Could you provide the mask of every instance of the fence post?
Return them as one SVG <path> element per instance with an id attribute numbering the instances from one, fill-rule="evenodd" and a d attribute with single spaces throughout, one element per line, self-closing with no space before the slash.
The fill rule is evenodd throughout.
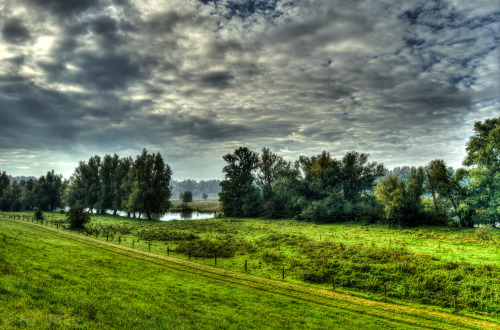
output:
<path id="1" fill-rule="evenodd" d="M 335 290 L 335 282 L 333 274 L 331 277 L 332 290 Z"/>
<path id="2" fill-rule="evenodd" d="M 121 244 L 121 236 L 119 236 L 119 244 Z"/>
<path id="3" fill-rule="evenodd" d="M 457 310 L 457 296 L 455 295 L 453 295 L 454 303 L 454 309 Z"/>
<path id="4" fill-rule="evenodd" d="M 282 267 L 282 279 L 286 278 L 285 277 L 285 269 L 286 268 Z"/>
<path id="5" fill-rule="evenodd" d="M 148 242 L 148 251 L 150 251 L 151 243 L 152 242 Z"/>
<path id="6" fill-rule="evenodd" d="M 107 233 L 106 236 L 106 240 L 108 243 L 109 237 L 109 233 Z"/>
<path id="7" fill-rule="evenodd" d="M 247 271 L 247 260 L 245 260 L 245 271 Z"/>
<path id="8" fill-rule="evenodd" d="M 191 260 L 191 250 L 188 251 L 189 260 Z"/>
<path id="9" fill-rule="evenodd" d="M 134 247 L 134 239 L 132 239 L 132 247 Z"/>
<path id="10" fill-rule="evenodd" d="M 387 302 L 387 287 L 385 281 L 384 284 L 384 302 Z"/>
<path id="11" fill-rule="evenodd" d="M 215 263 L 215 267 L 217 264 L 217 256 L 215 253 L 214 257 Z"/>

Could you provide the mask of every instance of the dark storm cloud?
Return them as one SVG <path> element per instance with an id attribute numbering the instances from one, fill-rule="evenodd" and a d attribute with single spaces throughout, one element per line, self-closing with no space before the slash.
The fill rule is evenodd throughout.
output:
<path id="1" fill-rule="evenodd" d="M 24 26 L 23 22 L 18 19 L 10 19 L 12 20 L 7 20 L 4 24 L 2 28 L 2 36 L 5 41 L 16 44 L 19 43 L 24 43 L 30 39 L 30 33 L 28 29 Z"/>
<path id="2" fill-rule="evenodd" d="M 27 2 L 37 6 L 39 10 L 40 9 L 46 10 L 55 13 L 64 17 L 69 15 L 73 15 L 78 14 L 86 10 L 99 4 L 99 0 L 45 0 L 41 1 L 37 0 L 27 0 Z"/>
<path id="3" fill-rule="evenodd" d="M 199 1 L 70 1 L 0 0 L 0 29 L 3 42 L 0 47 L 0 158 L 18 149 L 42 162 L 41 150 L 49 150 L 54 156 L 45 154 L 48 163 L 85 159 L 96 153 L 137 154 L 144 147 L 170 155 L 173 169 L 188 173 L 189 160 L 174 157 L 189 157 L 206 165 L 207 172 L 199 178 L 213 177 L 220 173 L 222 155 L 241 145 L 247 145 L 258 150 L 265 145 L 293 160 L 300 154 L 318 154 L 325 148 L 337 157 L 352 149 L 373 154 L 374 160 L 392 165 L 423 164 L 434 158 L 444 158 L 455 166 L 461 160 L 472 123 L 499 114 L 499 29 L 500 7 L 496 0 L 485 0 L 479 5 L 465 1 L 309 1 L 241 1 L 233 0 Z"/>

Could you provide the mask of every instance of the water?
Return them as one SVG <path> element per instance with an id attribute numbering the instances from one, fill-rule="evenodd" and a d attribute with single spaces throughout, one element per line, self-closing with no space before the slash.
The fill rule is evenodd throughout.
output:
<path id="1" fill-rule="evenodd" d="M 160 215 L 156 214 L 151 215 L 154 219 L 158 219 L 163 221 L 182 220 L 197 220 L 204 219 L 213 218 L 217 215 L 213 212 L 198 212 L 195 211 L 191 212 L 169 212 Z M 123 211 L 117 211 L 117 215 L 125 217 L 127 216 L 127 213 Z M 112 210 L 108 210 L 107 214 L 112 214 Z M 143 218 L 147 215 L 143 214 L 142 216 Z M 138 216 L 138 213 L 135 214 Z M 132 213 L 131 216 L 132 218 Z"/>

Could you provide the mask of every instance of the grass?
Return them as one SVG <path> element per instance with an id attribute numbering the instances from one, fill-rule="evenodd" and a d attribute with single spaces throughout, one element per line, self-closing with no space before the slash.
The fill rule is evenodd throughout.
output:
<path id="1" fill-rule="evenodd" d="M 272 280 L 281 280 L 283 267 L 287 283 L 301 286 L 313 284 L 319 290 L 331 289 L 331 280 L 333 275 L 336 292 L 365 297 L 377 301 L 383 301 L 384 283 L 389 301 L 410 305 L 423 304 L 446 311 L 453 311 L 453 295 L 457 296 L 459 313 L 480 313 L 489 316 L 490 320 L 499 320 L 500 309 L 499 302 L 500 265 L 499 250 L 500 236 L 498 231 L 492 231 L 489 239 L 481 239 L 473 229 L 439 228 L 397 229 L 379 225 L 360 226 L 356 224 L 314 224 L 288 220 L 274 221 L 262 219 L 219 219 L 161 222 L 98 215 L 93 217 L 85 232 L 90 236 L 78 236 L 87 239 L 93 238 L 136 250 L 151 251 L 163 256 L 167 255 L 185 260 L 191 257 L 191 261 L 200 266 L 215 265 L 214 254 L 218 254 L 217 269 L 260 276 Z M 47 230 L 63 219 L 63 215 L 46 213 L 44 226 Z M 247 262 L 247 271 L 243 270 Z"/>
<path id="2" fill-rule="evenodd" d="M 200 200 L 189 202 L 187 204 L 179 200 L 173 200 L 172 205 L 169 211 L 174 212 L 192 211 L 203 212 L 213 212 L 213 213 L 222 211 L 221 205 L 219 201 L 211 200 Z"/>

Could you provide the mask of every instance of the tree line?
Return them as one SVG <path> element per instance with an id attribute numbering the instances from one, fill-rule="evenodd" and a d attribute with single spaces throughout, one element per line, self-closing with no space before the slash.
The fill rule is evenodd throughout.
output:
<path id="1" fill-rule="evenodd" d="M 219 198 L 225 215 L 231 217 L 265 216 L 272 218 L 292 218 L 323 222 L 344 221 L 380 221 L 393 224 L 410 225 L 456 223 L 468 228 L 477 224 L 500 225 L 500 117 L 475 123 L 473 133 L 466 146 L 466 157 L 463 162 L 464 167 L 453 171 L 442 159 L 436 159 L 421 167 L 400 167 L 389 171 L 381 164 L 369 161 L 369 155 L 353 151 L 338 160 L 326 151 L 314 156 L 301 156 L 295 161 L 288 161 L 268 148 L 263 148 L 260 154 L 243 147 L 223 156 L 225 179 L 220 182 Z M 150 154 L 145 150 L 134 159 L 117 155 L 91 156 L 87 162 L 81 160 L 69 180 L 51 171 L 36 180 L 30 179 L 11 183 L 5 171 L 0 173 L 0 210 L 36 209 L 51 211 L 67 206 L 82 205 L 91 212 L 126 211 L 128 216 L 146 215 L 149 220 L 153 214 L 166 212 L 171 205 L 170 200 L 172 193 L 172 172 L 159 153 Z M 214 190 L 213 185 L 216 180 L 197 182 L 193 180 L 185 180 L 177 187 L 186 189 L 182 194 L 181 201 L 186 193 L 197 188 Z"/>
<path id="2" fill-rule="evenodd" d="M 29 180 L 20 184 L 16 182 L 10 183 L 6 172 L 0 173 L 0 209 L 4 210 L 37 209 L 45 211 L 52 211 L 63 207 L 80 205 L 92 212 L 104 213 L 108 210 L 113 210 L 114 215 L 120 210 L 128 212 L 128 216 L 145 215 L 150 220 L 153 214 L 166 212 L 170 206 L 172 172 L 168 164 L 164 162 L 160 153 L 149 153 L 145 150 L 133 160 L 130 156 L 121 158 L 117 155 L 93 156 L 87 161 L 80 161 L 73 174 L 68 180 L 64 180 L 62 175 L 56 175 L 53 170 L 37 180 Z"/>
<path id="3" fill-rule="evenodd" d="M 383 165 L 368 161 L 370 155 L 351 151 L 341 159 L 335 159 L 326 151 L 311 157 L 300 156 L 298 160 L 292 162 L 264 147 L 260 155 L 243 146 L 222 157 L 228 164 L 222 169 L 226 179 L 221 182 L 222 191 L 219 196 L 225 215 L 246 217 L 257 216 L 296 218 L 313 221 L 381 221 L 400 225 L 443 224 L 453 221 L 465 227 L 471 227 L 477 224 L 491 224 L 497 226 L 500 222 L 500 118 L 475 123 L 474 132 L 466 146 L 467 155 L 463 163 L 464 167 L 454 171 L 441 159 L 432 160 L 427 166 L 399 168 L 390 174 Z"/>

